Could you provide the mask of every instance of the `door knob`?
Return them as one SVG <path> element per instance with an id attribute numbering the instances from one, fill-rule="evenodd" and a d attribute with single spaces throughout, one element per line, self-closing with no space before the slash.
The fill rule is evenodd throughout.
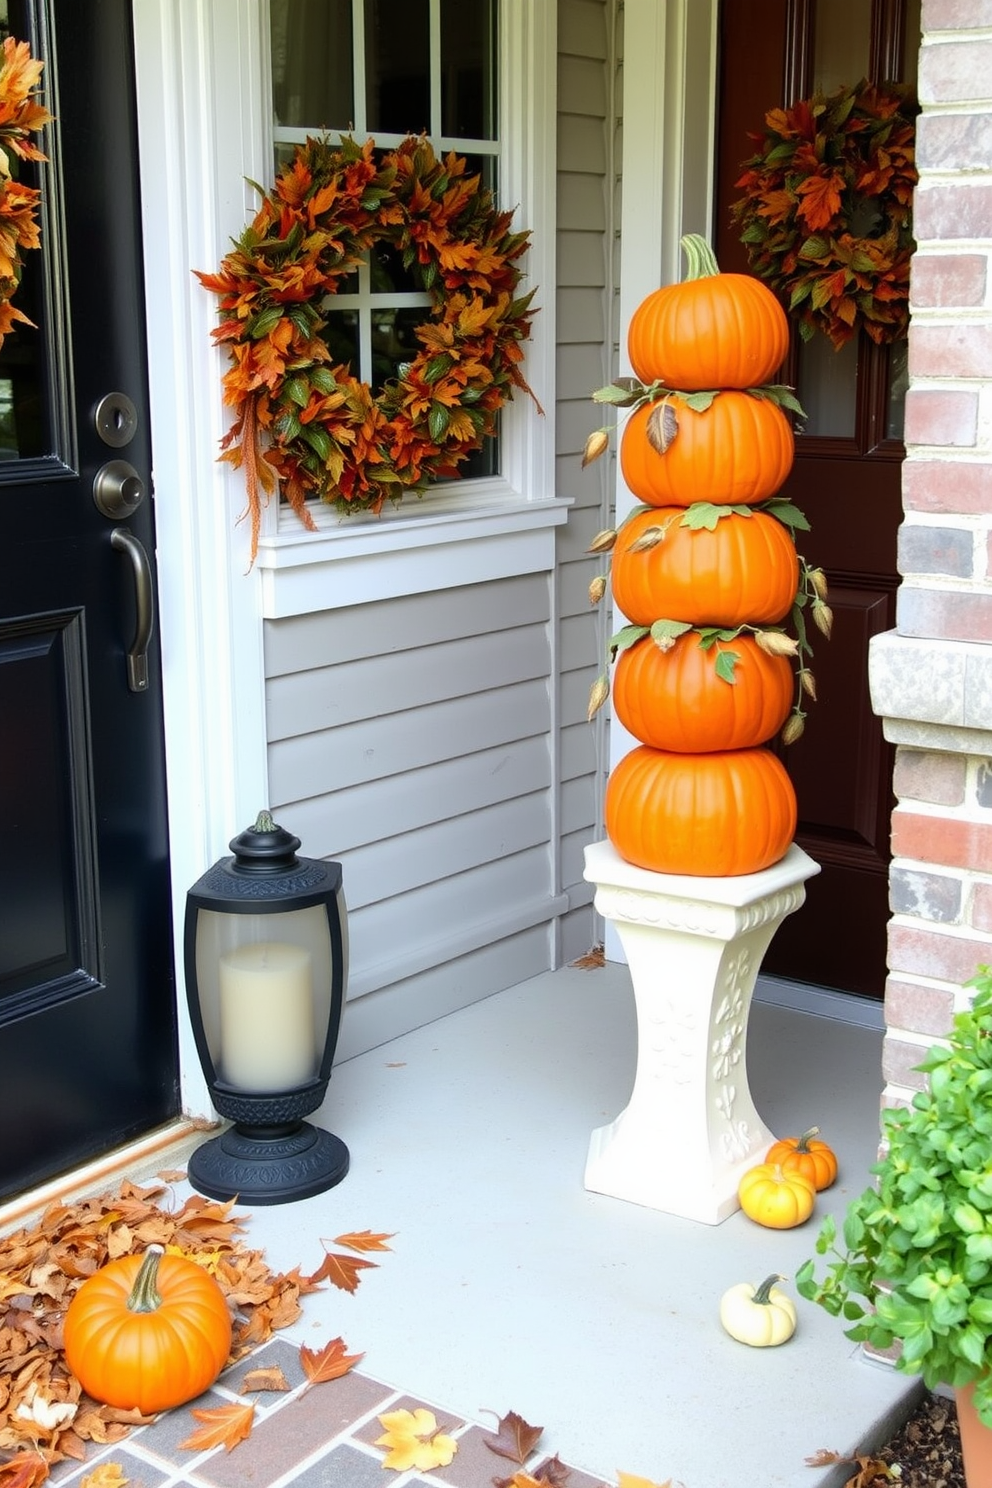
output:
<path id="1" fill-rule="evenodd" d="M 93 483 L 93 499 L 99 510 L 111 520 L 120 520 L 129 517 L 141 503 L 145 490 L 143 481 L 134 467 L 124 460 L 115 459 L 104 464 L 96 473 Z"/>
<path id="2" fill-rule="evenodd" d="M 131 562 L 135 589 L 135 634 L 127 653 L 128 688 L 133 692 L 142 692 L 148 689 L 149 680 L 147 651 L 153 628 L 153 604 L 151 570 L 146 552 L 140 541 L 126 528 L 115 528 L 111 535 L 111 544 L 114 549 L 125 554 Z"/>

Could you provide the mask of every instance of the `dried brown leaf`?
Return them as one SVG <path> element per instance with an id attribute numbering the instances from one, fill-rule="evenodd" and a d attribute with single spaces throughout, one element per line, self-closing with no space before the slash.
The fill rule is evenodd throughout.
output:
<path id="1" fill-rule="evenodd" d="M 330 1342 L 321 1350 L 315 1351 L 302 1344 L 299 1353 L 300 1362 L 310 1385 L 326 1382 L 345 1375 L 360 1362 L 364 1354 L 347 1355 L 343 1338 L 339 1337 Z"/>
<path id="2" fill-rule="evenodd" d="M 666 399 L 655 405 L 648 418 L 645 431 L 649 444 L 660 455 L 664 455 L 677 436 L 679 427 L 677 414 L 671 402 Z"/>
<path id="3" fill-rule="evenodd" d="M 391 1247 L 386 1242 L 395 1237 L 393 1233 L 374 1233 L 368 1230 L 358 1232 L 351 1232 L 335 1237 L 333 1243 L 343 1245 L 348 1248 L 361 1252 L 378 1251 L 390 1251 Z"/>
<path id="4" fill-rule="evenodd" d="M 328 1280 L 337 1287 L 350 1293 L 355 1291 L 361 1279 L 360 1273 L 362 1269 L 375 1267 L 378 1263 L 328 1251 L 319 1269 L 306 1278 L 307 1283 L 312 1287 L 321 1281 Z"/>
<path id="5" fill-rule="evenodd" d="M 511 1411 L 499 1418 L 498 1429 L 495 1434 L 483 1433 L 483 1441 L 491 1451 L 523 1466 L 528 1458 L 533 1452 L 543 1432 L 543 1427 L 530 1425 L 516 1411 Z"/>
<path id="6" fill-rule="evenodd" d="M 19 1454 L 0 1466 L 0 1485 L 4 1488 L 38 1488 L 49 1476 L 49 1465 L 38 1453 L 24 1452 Z"/>
<path id="7" fill-rule="evenodd" d="M 573 968 L 584 969 L 597 969 L 605 966 L 605 952 L 603 944 L 596 944 L 588 952 L 578 958 L 570 964 Z"/>
<path id="8" fill-rule="evenodd" d="M 247 1372 L 240 1387 L 239 1393 L 244 1394 L 256 1391 L 285 1392 L 290 1388 L 283 1372 L 279 1366 L 271 1366 L 257 1368 Z"/>
<path id="9" fill-rule="evenodd" d="M 213 1409 L 191 1410 L 192 1417 L 205 1423 L 188 1438 L 179 1444 L 181 1448 L 199 1451 L 222 1446 L 229 1452 L 240 1442 L 248 1438 L 251 1433 L 255 1410 L 254 1403 L 239 1405 L 235 1403 Z"/>

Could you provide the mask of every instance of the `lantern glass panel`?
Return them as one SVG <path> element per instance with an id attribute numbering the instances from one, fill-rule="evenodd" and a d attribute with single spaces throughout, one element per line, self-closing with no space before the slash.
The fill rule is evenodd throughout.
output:
<path id="1" fill-rule="evenodd" d="M 322 905 L 270 913 L 225 913 L 202 909 L 198 913 L 196 940 L 196 976 L 205 1038 L 219 1082 L 235 1088 L 263 1092 L 291 1089 L 318 1078 L 331 1015 L 332 957 L 327 911 Z"/>

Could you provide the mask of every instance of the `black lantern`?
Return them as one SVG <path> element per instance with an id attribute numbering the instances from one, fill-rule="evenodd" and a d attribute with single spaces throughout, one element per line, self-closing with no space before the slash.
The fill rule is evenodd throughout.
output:
<path id="1" fill-rule="evenodd" d="M 347 976 L 347 930 L 340 864 L 296 856 L 301 840 L 279 827 L 265 810 L 254 825 L 229 843 L 235 857 L 219 860 L 188 892 L 185 928 L 185 962 L 187 997 L 198 1052 L 216 1110 L 234 1125 L 194 1151 L 188 1165 L 188 1180 L 203 1194 L 265 1205 L 307 1198 L 334 1186 L 348 1173 L 349 1153 L 343 1141 L 302 1119 L 320 1107 L 328 1085 L 341 1017 Z"/>

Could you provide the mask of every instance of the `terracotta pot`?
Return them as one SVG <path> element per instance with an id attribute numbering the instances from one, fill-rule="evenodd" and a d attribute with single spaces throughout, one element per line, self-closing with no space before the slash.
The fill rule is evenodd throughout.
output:
<path id="1" fill-rule="evenodd" d="M 956 1400 L 961 1439 L 965 1478 L 968 1488 L 987 1488 L 992 1482 L 992 1429 L 981 1420 L 974 1406 L 973 1397 L 975 1388 L 973 1384 L 956 1390 Z"/>

